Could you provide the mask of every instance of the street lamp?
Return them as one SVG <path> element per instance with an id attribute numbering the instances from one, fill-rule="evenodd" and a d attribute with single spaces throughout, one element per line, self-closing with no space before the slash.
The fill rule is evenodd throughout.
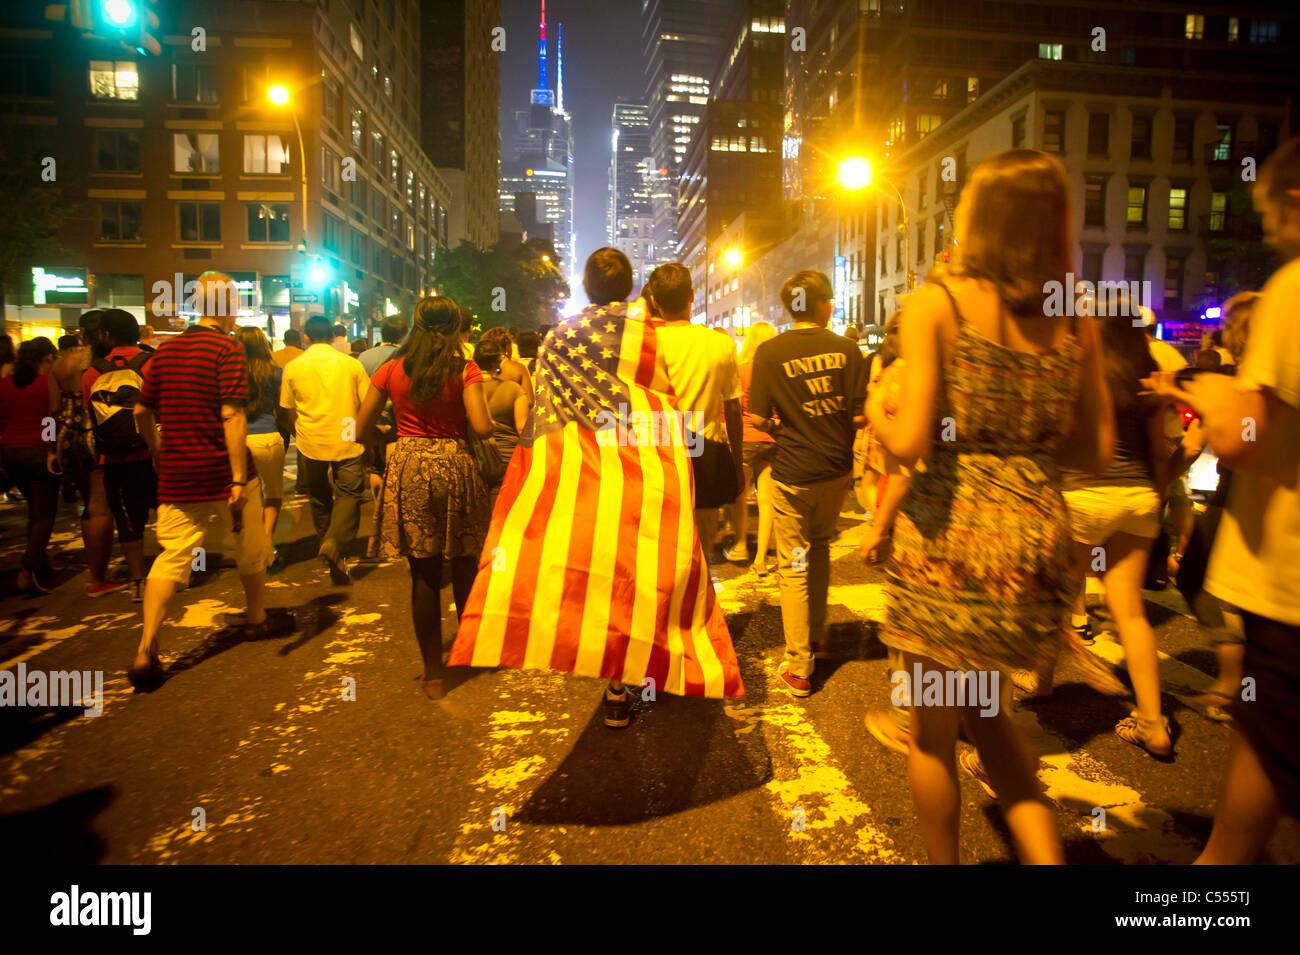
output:
<path id="1" fill-rule="evenodd" d="M 839 183 L 847 192 L 860 192 L 873 186 L 876 178 L 872 163 L 864 157 L 854 156 L 843 159 L 839 164 Z M 901 214 L 901 226 L 904 236 L 904 264 L 908 292 L 915 291 L 916 273 L 911 267 L 910 240 L 910 229 L 908 211 L 900 191 L 892 181 L 882 176 L 879 180 L 889 187 L 898 201 Z"/>
<path id="2" fill-rule="evenodd" d="M 301 129 L 296 112 L 291 105 L 291 93 L 287 86 L 280 84 L 274 84 L 268 88 L 267 93 L 268 100 L 277 107 L 289 107 L 289 112 L 292 117 L 299 145 L 300 157 L 302 200 L 302 245 L 305 250 L 309 232 L 308 221 L 307 194 L 307 161 Z"/>
<path id="3" fill-rule="evenodd" d="M 726 265 L 736 271 L 742 273 L 746 265 L 743 252 L 735 245 L 725 250 L 724 259 Z M 763 271 L 757 268 L 757 262 L 752 262 L 748 264 L 755 267 L 760 280 L 762 314 L 766 321 L 766 300 L 765 277 Z"/>

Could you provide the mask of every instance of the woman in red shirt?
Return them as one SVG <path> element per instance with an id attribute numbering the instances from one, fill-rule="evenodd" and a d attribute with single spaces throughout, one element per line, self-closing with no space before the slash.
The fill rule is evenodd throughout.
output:
<path id="1" fill-rule="evenodd" d="M 489 438 L 493 431 L 478 365 L 463 358 L 459 336 L 461 313 L 453 299 L 440 296 L 420 300 L 415 310 L 413 327 L 407 342 L 377 371 L 359 413 L 358 429 L 363 443 L 371 446 L 379 440 L 374 428 L 387 401 L 393 401 L 398 439 L 389 452 L 377 529 L 386 557 L 406 557 L 412 577 L 412 615 L 424 665 L 424 690 L 431 700 L 442 697 L 441 576 L 443 558 L 451 559 L 453 596 L 459 613 L 468 598 L 490 521 L 489 494 L 467 445 L 467 429 L 479 438 Z"/>
<path id="2" fill-rule="evenodd" d="M 18 487 L 27 503 L 27 541 L 18 583 L 20 589 L 29 593 L 48 593 L 51 574 L 47 551 L 57 511 L 60 478 L 47 468 L 47 452 L 53 449 L 53 421 L 49 411 L 48 373 L 58 351 L 47 337 L 38 337 L 22 343 L 18 350 L 13 374 L 0 380 L 0 437 L 6 472 Z"/>

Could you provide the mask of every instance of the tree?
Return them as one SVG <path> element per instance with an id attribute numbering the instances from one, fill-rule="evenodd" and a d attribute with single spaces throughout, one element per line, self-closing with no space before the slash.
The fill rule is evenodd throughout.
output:
<path id="1" fill-rule="evenodd" d="M 59 232 L 71 210 L 65 202 L 57 178 L 47 182 L 42 176 L 44 161 L 49 152 L 33 141 L 32 127 L 7 123 L 0 127 L 0 205 L 4 224 L 0 229 L 0 316 L 4 316 L 6 289 L 19 287 L 32 264 L 50 260 L 67 254 L 59 239 Z"/>
<path id="2" fill-rule="evenodd" d="M 509 326 L 524 330 L 536 330 L 544 314 L 553 314 L 556 302 L 569 292 L 559 270 L 558 257 L 551 243 L 544 239 L 532 239 L 520 245 L 510 246 L 495 245 L 483 251 L 465 241 L 458 248 L 438 254 L 430 273 L 431 284 L 443 295 L 470 309 L 481 327 Z"/>
<path id="3" fill-rule="evenodd" d="M 1205 229 L 1206 238 L 1205 247 L 1208 267 L 1219 272 L 1218 293 L 1224 300 L 1242 290 L 1259 290 L 1280 263 L 1274 251 L 1262 241 L 1263 232 L 1260 215 L 1254 210 L 1250 190 L 1246 183 L 1238 181 L 1227 194 L 1225 211 L 1220 229 L 1214 232 Z"/>

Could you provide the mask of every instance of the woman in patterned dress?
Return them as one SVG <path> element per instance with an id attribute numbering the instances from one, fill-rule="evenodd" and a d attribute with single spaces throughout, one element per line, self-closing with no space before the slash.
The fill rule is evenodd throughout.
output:
<path id="1" fill-rule="evenodd" d="M 905 363 L 896 414 L 887 413 L 879 392 L 869 397 L 866 414 L 878 438 L 906 467 L 924 459 L 896 521 L 882 641 L 902 655 L 906 675 L 921 674 L 921 686 L 912 688 L 909 776 L 923 840 L 932 863 L 957 863 L 960 802 L 954 746 L 962 723 L 997 791 L 1022 861 L 1060 864 L 1063 847 L 1035 775 L 1037 760 L 1007 712 L 1008 692 L 989 710 L 949 698 L 922 700 L 921 687 L 952 672 L 983 673 L 994 687 L 1009 690 L 1008 671 L 1052 656 L 1067 635 L 1073 591 L 1070 562 L 1073 548 L 1061 486 L 1062 465 L 1094 474 L 1109 465 L 1114 437 L 1113 411 L 1102 368 L 1097 331 L 1089 317 L 1054 317 L 1046 299 L 1047 282 L 1064 283 L 1072 269 L 1070 198 L 1064 169 L 1056 159 L 1035 150 L 1011 150 L 990 158 L 975 169 L 955 213 L 956 260 L 908 300 L 899 343 Z M 1077 648 L 1090 682 L 1111 687 L 1086 651 Z"/>

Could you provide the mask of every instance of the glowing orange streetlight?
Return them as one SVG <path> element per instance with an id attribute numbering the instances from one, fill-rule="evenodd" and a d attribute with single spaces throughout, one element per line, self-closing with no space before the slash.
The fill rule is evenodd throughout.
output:
<path id="1" fill-rule="evenodd" d="M 734 269 L 740 267 L 743 262 L 743 255 L 739 249 L 735 247 L 731 247 L 724 252 L 724 260 L 727 266 Z"/>
<path id="2" fill-rule="evenodd" d="M 839 183 L 846 191 L 855 192 L 872 187 L 874 176 L 873 166 L 869 160 L 860 156 L 854 156 L 843 159 L 839 165 Z"/>

